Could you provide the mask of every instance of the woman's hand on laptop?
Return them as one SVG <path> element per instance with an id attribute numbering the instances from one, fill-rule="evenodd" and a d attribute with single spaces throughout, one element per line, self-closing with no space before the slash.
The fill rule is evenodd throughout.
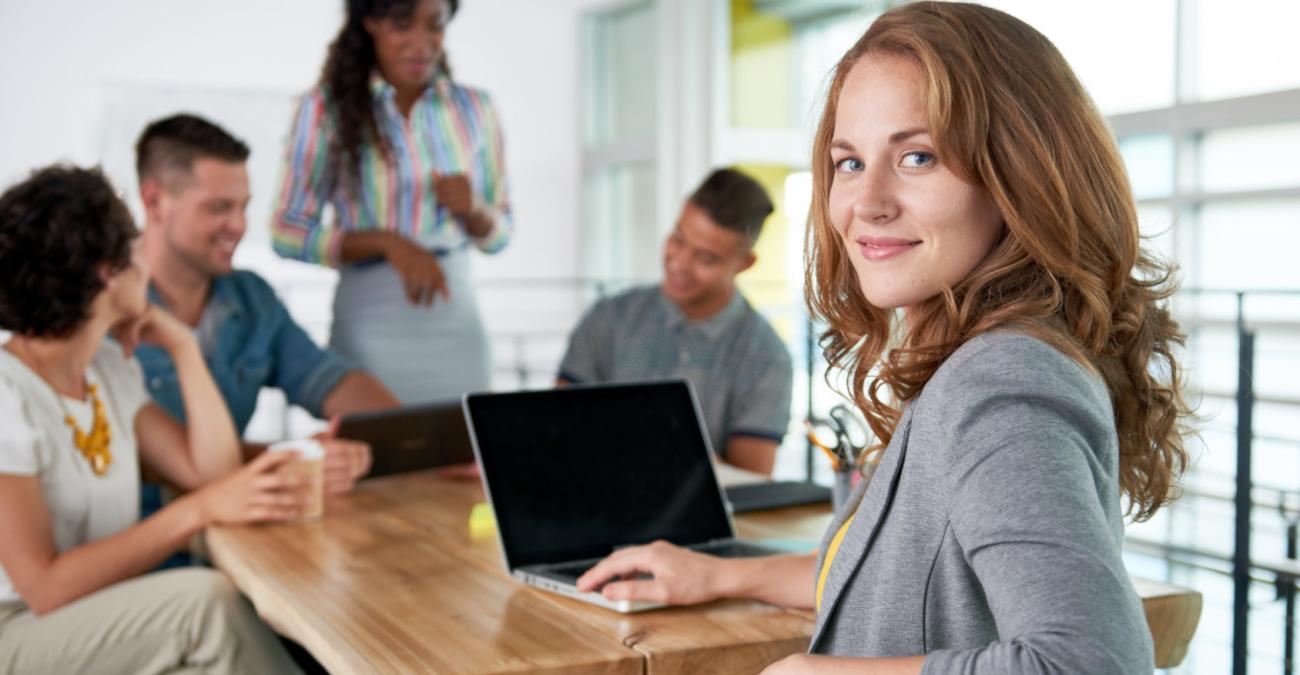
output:
<path id="1" fill-rule="evenodd" d="M 725 570 L 728 560 L 688 550 L 663 541 L 657 541 L 647 545 L 624 548 L 616 551 L 589 570 L 576 581 L 578 590 L 584 592 L 599 591 L 608 601 L 642 601 L 679 605 L 704 603 L 727 595 L 720 582 L 727 578 Z M 648 574 L 652 578 L 637 578 Z"/>

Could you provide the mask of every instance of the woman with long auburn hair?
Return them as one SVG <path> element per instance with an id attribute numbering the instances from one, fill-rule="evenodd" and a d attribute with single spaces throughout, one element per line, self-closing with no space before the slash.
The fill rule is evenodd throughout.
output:
<path id="1" fill-rule="evenodd" d="M 809 654 L 788 657 L 769 672 L 956 673 L 1133 673 L 1153 670 L 1152 640 L 1121 557 L 1124 515 L 1146 520 L 1173 497 L 1188 460 L 1183 441 L 1188 414 L 1174 350 L 1184 339 L 1164 304 L 1175 288 L 1171 269 L 1141 247 L 1133 197 L 1115 142 L 1098 111 L 1057 49 L 1032 27 L 1000 11 L 972 4 L 917 2 L 883 13 L 836 66 L 812 157 L 814 187 L 806 254 L 809 311 L 829 326 L 820 341 L 831 366 L 847 374 L 852 397 L 884 447 L 873 475 L 836 516 L 817 555 L 724 561 L 660 543 L 617 551 L 582 577 L 578 587 L 614 598 L 687 604 L 723 597 L 746 597 L 818 611 Z M 620 580 L 641 571 L 654 578 Z"/>

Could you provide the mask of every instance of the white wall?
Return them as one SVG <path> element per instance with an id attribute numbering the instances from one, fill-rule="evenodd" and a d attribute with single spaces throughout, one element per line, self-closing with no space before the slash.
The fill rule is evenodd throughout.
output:
<path id="1" fill-rule="evenodd" d="M 104 164 L 122 189 L 133 192 L 130 147 L 140 123 L 183 107 L 209 114 L 254 145 L 251 167 L 255 192 L 268 195 L 276 178 L 280 140 L 287 129 L 290 99 L 315 81 L 327 46 L 342 19 L 342 0 L 0 0 L 0 90 L 7 93 L 0 114 L 4 153 L 0 153 L 0 184 L 9 185 L 34 168 L 57 160 Z M 576 276 L 579 178 L 577 103 L 578 45 L 577 0 L 468 0 L 449 29 L 448 49 L 458 79 L 493 92 L 504 117 L 508 162 L 518 220 L 518 237 L 504 253 L 479 265 L 481 276 Z M 247 249 L 265 248 L 266 202 L 254 203 Z M 235 120 L 251 100 L 260 111 L 284 111 L 279 117 Z M 254 268 L 270 260 L 265 251 L 241 250 L 240 263 Z"/>
<path id="2" fill-rule="evenodd" d="M 342 14 L 334 4 L 315 0 L 229 0 L 222 2 L 175 2 L 167 0 L 119 0 L 107 3 L 90 0 L 3 0 L 0 4 L 0 83 L 6 92 L 20 94 L 0 109 L 0 123 L 7 151 L 0 158 L 0 180 L 9 183 L 33 167 L 58 159 L 90 163 L 104 160 L 102 130 L 104 95 L 123 86 L 256 90 L 286 94 L 306 88 L 314 78 L 330 34 Z"/>
<path id="3" fill-rule="evenodd" d="M 518 231 L 516 239 L 506 251 L 478 267 L 485 274 L 507 277 L 578 276 L 578 238 L 580 209 L 579 60 L 580 55 L 578 9 L 575 0 L 461 0 L 462 8 L 450 28 L 448 51 L 456 78 L 492 92 L 504 118 L 508 159 Z"/>
<path id="4" fill-rule="evenodd" d="M 237 254 L 236 265 L 260 272 L 276 285 L 295 316 L 321 342 L 327 338 L 334 273 L 323 268 L 282 260 L 271 253 L 267 228 L 282 148 L 295 97 L 315 83 L 328 45 L 341 24 L 342 0 L 0 0 L 0 133 L 0 188 L 14 183 L 35 168 L 57 161 L 102 165 L 137 211 L 132 153 L 134 140 L 147 121 L 182 109 L 207 116 L 247 141 L 254 151 L 249 163 L 253 192 L 248 233 Z M 528 345 L 523 357 L 536 371 L 533 383 L 549 381 L 566 333 L 582 309 L 587 297 L 560 283 L 520 285 L 509 280 L 579 277 L 580 164 L 579 129 L 579 12 L 593 0 L 465 0 L 447 35 L 448 51 L 457 80 L 492 92 L 503 118 L 508 168 L 516 217 L 516 237 L 497 257 L 476 256 L 480 296 L 493 341 L 499 387 L 517 384 L 509 369 L 520 354 L 518 333 L 543 330 L 546 338 Z M 291 421 L 268 390 L 249 435 L 271 437 Z M 294 414 L 291 427 L 301 429 L 301 415 Z"/>

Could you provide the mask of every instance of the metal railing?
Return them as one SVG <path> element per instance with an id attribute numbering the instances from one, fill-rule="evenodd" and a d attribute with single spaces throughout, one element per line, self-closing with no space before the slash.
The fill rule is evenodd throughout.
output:
<path id="1" fill-rule="evenodd" d="M 1262 402 L 1296 407 L 1300 418 L 1300 399 L 1290 396 L 1261 396 L 1257 394 L 1258 348 L 1259 329 L 1290 334 L 1300 329 L 1300 313 L 1294 321 L 1249 321 L 1246 302 L 1253 297 L 1279 297 L 1300 299 L 1300 292 L 1275 290 L 1244 291 L 1217 289 L 1189 289 L 1181 292 L 1196 299 L 1212 296 L 1230 296 L 1235 302 L 1235 317 L 1231 324 L 1236 338 L 1236 386 L 1233 392 L 1201 390 L 1203 397 L 1232 398 L 1236 407 L 1235 442 L 1235 469 L 1231 478 L 1233 486 L 1231 494 L 1187 489 L 1183 499 L 1232 503 L 1233 545 L 1230 552 L 1129 536 L 1125 548 L 1173 563 L 1230 577 L 1233 585 L 1231 654 L 1233 675 L 1247 675 L 1250 638 L 1250 592 L 1252 584 L 1268 584 L 1276 588 L 1276 598 L 1284 603 L 1283 673 L 1294 673 L 1297 582 L 1300 578 L 1300 563 L 1296 563 L 1300 514 L 1285 507 L 1288 497 L 1300 498 L 1300 488 L 1258 487 L 1254 482 L 1255 441 L 1262 440 L 1300 445 L 1300 439 L 1255 432 L 1255 407 Z M 1285 529 L 1285 558 L 1257 559 L 1252 554 L 1255 532 L 1251 522 L 1257 507 L 1276 507 Z M 1222 328 L 1226 322 L 1219 318 L 1200 322 L 1194 315 L 1183 322 L 1194 330 L 1200 327 Z M 1271 503 L 1258 498 L 1259 493 L 1269 493 L 1275 498 Z M 1216 430 L 1227 431 L 1221 424 Z"/>

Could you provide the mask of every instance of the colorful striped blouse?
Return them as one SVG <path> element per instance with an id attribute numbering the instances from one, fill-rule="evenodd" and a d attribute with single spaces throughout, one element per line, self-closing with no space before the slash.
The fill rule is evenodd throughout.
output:
<path id="1" fill-rule="evenodd" d="M 336 187 L 339 168 L 330 158 L 336 123 L 321 85 L 302 97 L 286 149 L 282 180 L 271 228 L 274 250 L 283 257 L 338 267 L 342 237 L 346 232 L 381 230 L 399 232 L 429 250 L 456 250 L 472 244 L 484 252 L 495 253 L 505 246 L 513 228 L 504 165 L 502 136 L 498 117 L 487 92 L 460 86 L 441 73 L 411 109 L 409 120 L 397 108 L 394 88 L 376 73 L 371 80 L 377 126 L 390 145 L 389 157 L 367 143 L 361 150 L 358 190 Z M 443 174 L 466 173 L 478 198 L 501 214 L 492 232 L 481 238 L 470 237 L 449 210 L 438 205 L 432 182 L 433 171 Z M 325 205 L 333 206 L 334 225 L 323 224 Z"/>

